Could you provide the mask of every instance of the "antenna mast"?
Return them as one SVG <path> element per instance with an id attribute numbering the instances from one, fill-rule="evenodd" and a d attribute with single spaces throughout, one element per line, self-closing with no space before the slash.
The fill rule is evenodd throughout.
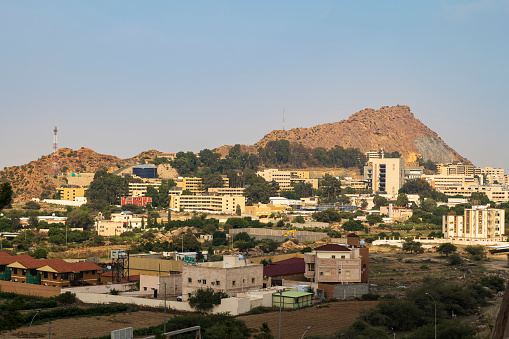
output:
<path id="1" fill-rule="evenodd" d="M 58 146 L 57 137 L 57 133 L 58 131 L 57 126 L 54 126 L 54 131 L 53 129 L 54 134 L 53 151 L 53 170 L 55 174 L 58 172 L 58 161 L 57 154 Z"/>
<path id="2" fill-rule="evenodd" d="M 284 106 L 283 113 L 283 131 L 285 131 L 285 108 Z"/>

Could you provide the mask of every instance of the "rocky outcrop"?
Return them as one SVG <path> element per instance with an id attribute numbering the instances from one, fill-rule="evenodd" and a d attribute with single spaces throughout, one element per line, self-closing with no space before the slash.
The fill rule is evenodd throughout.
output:
<path id="1" fill-rule="evenodd" d="M 415 117 L 408 106 L 400 105 L 392 107 L 385 106 L 377 110 L 368 108 L 351 115 L 347 120 L 319 125 L 309 128 L 295 128 L 287 131 L 279 130 L 272 131 L 258 142 L 254 146 L 264 146 L 271 140 L 283 139 L 288 140 L 292 143 L 299 143 L 309 148 L 322 147 L 329 149 L 336 145 L 357 148 L 364 152 L 375 149 L 383 148 L 387 152 L 398 151 L 407 161 L 414 161 L 418 156 L 422 156 L 424 160 L 431 160 L 435 162 L 448 162 L 454 160 L 469 162 L 446 144 L 439 136 Z"/>

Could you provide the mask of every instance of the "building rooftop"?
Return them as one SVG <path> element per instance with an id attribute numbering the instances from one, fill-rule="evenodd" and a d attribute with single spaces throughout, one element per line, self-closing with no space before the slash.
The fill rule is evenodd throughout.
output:
<path id="1" fill-rule="evenodd" d="M 315 248 L 314 251 L 350 251 L 350 249 L 345 246 L 340 245 L 336 244 L 328 244 L 326 245 L 325 245 Z"/>
<path id="2" fill-rule="evenodd" d="M 309 292 L 290 291 L 283 291 L 282 293 L 282 297 L 289 297 L 296 298 L 304 296 L 313 295 L 313 293 Z M 275 293 L 272 295 L 276 296 L 279 296 L 279 293 Z"/>
<path id="3" fill-rule="evenodd" d="M 296 274 L 300 274 L 305 272 L 305 263 L 303 258 L 293 258 L 284 260 L 286 263 L 277 262 L 263 267 L 263 277 L 272 277 L 276 276 Z"/>

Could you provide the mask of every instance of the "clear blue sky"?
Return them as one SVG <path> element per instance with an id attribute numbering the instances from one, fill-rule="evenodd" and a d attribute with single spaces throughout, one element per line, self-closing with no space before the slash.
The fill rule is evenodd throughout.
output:
<path id="1" fill-rule="evenodd" d="M 339 121 L 362 109 L 401 104 L 409 105 L 417 118 L 439 134 L 448 144 L 477 165 L 509 168 L 508 102 L 509 1 L 233 1 L 42 1 L 4 0 L 0 3 L 0 167 L 24 164 L 52 152 L 53 124 L 59 127 L 59 146 L 77 149 L 84 146 L 101 153 L 130 157 L 151 148 L 165 152 L 192 151 L 237 143 L 252 144 L 272 130 L 282 128 L 282 110 L 286 107 L 286 128 L 309 127 L 317 124 Z"/>

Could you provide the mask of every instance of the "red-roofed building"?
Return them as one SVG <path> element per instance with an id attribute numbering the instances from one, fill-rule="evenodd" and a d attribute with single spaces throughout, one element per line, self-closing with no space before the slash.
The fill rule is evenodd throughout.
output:
<path id="1" fill-rule="evenodd" d="M 0 257 L 10 257 L 11 255 L 9 253 L 5 252 L 0 252 Z"/>
<path id="2" fill-rule="evenodd" d="M 86 285 L 96 285 L 99 281 L 99 273 L 102 268 L 92 262 L 60 263 L 53 262 L 55 263 L 50 263 L 37 269 L 37 272 L 42 275 L 41 283 L 53 286 L 57 286 L 61 287 L 65 286 L 69 286 L 73 284 Z"/>
<path id="3" fill-rule="evenodd" d="M 292 258 L 280 261 L 279 261 L 263 267 L 263 275 L 264 279 L 263 283 L 263 287 L 277 286 L 281 286 L 283 279 L 298 281 L 306 281 L 304 276 L 305 268 L 305 263 L 303 258 Z"/>
<path id="4" fill-rule="evenodd" d="M 327 244 L 316 248 L 310 253 L 305 253 L 304 257 L 305 265 L 305 277 L 311 281 L 316 283 L 333 284 L 358 283 L 367 283 L 369 274 L 369 248 L 349 247 L 345 245 L 335 244 Z M 355 236 L 350 238 L 356 239 Z"/>
<path id="5" fill-rule="evenodd" d="M 123 206 L 129 204 L 145 207 L 148 205 L 146 204 L 152 204 L 152 197 L 138 196 L 128 196 L 126 197 L 121 197 L 121 206 Z"/>
<path id="6" fill-rule="evenodd" d="M 19 258 L 23 256 L 14 257 L 13 262 L 6 265 L 8 271 L 10 269 L 10 274 L 4 276 L 9 276 L 11 281 L 23 283 L 41 284 L 60 287 L 69 286 L 76 284 L 98 284 L 98 273 L 101 269 L 99 266 L 91 262 L 85 262 L 69 263 L 61 259 L 40 259 L 36 260 L 29 256 L 26 258 Z M 5 258 L 7 257 L 0 257 L 0 261 Z"/>

